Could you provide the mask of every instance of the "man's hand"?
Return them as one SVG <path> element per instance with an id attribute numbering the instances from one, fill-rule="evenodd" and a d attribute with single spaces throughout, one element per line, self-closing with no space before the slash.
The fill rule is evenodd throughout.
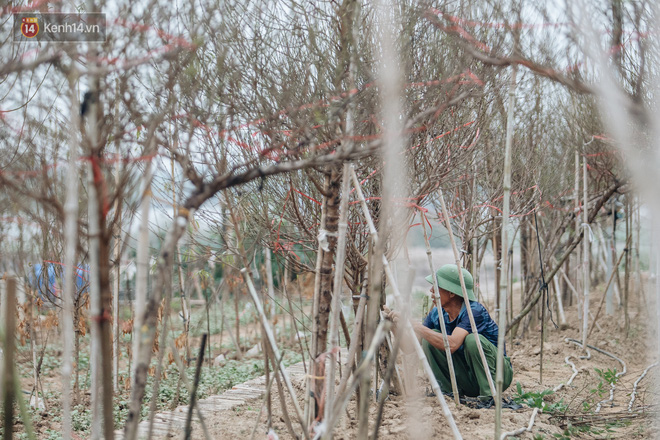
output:
<path id="1" fill-rule="evenodd" d="M 400 314 L 390 309 L 385 305 L 383 307 L 383 311 L 385 315 L 385 318 L 391 321 L 396 325 L 397 325 L 400 318 Z"/>

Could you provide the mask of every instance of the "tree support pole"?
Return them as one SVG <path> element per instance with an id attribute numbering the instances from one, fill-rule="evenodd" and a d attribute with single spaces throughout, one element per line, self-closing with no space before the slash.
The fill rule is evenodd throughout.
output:
<path id="1" fill-rule="evenodd" d="M 502 402 L 501 397 L 503 386 L 503 379 L 505 332 L 507 315 L 506 310 L 507 306 L 509 255 L 509 243 L 508 232 L 510 208 L 511 178 L 511 155 L 513 131 L 513 118 L 515 103 L 516 75 L 517 70 L 514 64 L 512 72 L 509 94 L 504 164 L 503 189 L 503 208 L 501 234 L 502 257 L 501 266 L 502 273 L 500 277 L 499 314 L 499 324 L 496 369 L 496 393 L 493 393 L 496 409 L 495 422 L 495 440 L 499 439 L 501 431 L 501 424 Z M 480 341 L 478 341 L 479 352 L 489 379 L 489 386 L 492 379 L 490 373 Z M 454 249 L 452 229 L 450 229 L 449 218 L 446 212 L 444 198 L 442 198 L 443 212 Z M 476 334 L 476 327 L 473 320 L 466 293 L 464 289 L 464 296 L 468 303 L 467 309 L 470 310 L 470 322 Z M 455 250 L 455 255 L 458 265 L 458 255 Z M 462 280 L 462 271 L 458 271 Z"/>
<path id="2" fill-rule="evenodd" d="M 446 206 L 442 190 L 438 189 L 445 224 L 452 247 L 456 263 L 458 270 L 459 278 L 468 315 L 477 346 L 481 361 L 488 380 L 489 386 L 494 399 L 500 398 L 497 391 L 490 372 L 479 336 L 468 296 L 462 271 L 462 266 L 459 253 L 453 234 L 449 218 L 450 218 Z M 507 316 L 504 314 L 505 320 Z"/>

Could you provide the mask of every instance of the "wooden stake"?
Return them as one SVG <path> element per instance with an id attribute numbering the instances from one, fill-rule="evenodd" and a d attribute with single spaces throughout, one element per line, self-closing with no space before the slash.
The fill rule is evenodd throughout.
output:
<path id="1" fill-rule="evenodd" d="M 406 316 L 401 335 L 401 337 L 409 337 L 409 341 L 413 346 L 420 362 L 441 406 L 443 413 L 451 429 L 455 439 L 463 439 L 455 423 L 455 421 L 441 391 L 421 346 Z M 351 175 L 356 191 L 356 193 L 363 211 L 364 217 L 368 225 L 371 237 L 373 242 L 377 242 L 379 238 L 372 219 L 363 194 L 360 183 L 353 169 Z M 402 299 L 397 285 L 388 261 L 384 254 L 382 258 L 384 270 L 393 292 L 397 304 L 402 304 Z M 345 394 L 344 399 L 348 399 Z M 374 337 L 373 343 L 376 338 Z"/>
<path id="2" fill-rule="evenodd" d="M 79 148 L 78 131 L 80 122 L 78 103 L 72 78 L 70 78 L 70 99 L 71 103 L 70 114 L 70 148 L 69 165 L 67 173 L 67 191 L 64 209 L 64 227 L 65 267 L 63 277 L 62 308 L 62 341 L 63 347 L 61 373 L 62 389 L 62 440 L 71 440 L 72 425 L 71 410 L 71 378 L 73 369 L 74 347 L 77 338 L 74 329 L 77 324 L 74 320 L 74 296 L 76 292 L 76 251 L 78 239 L 79 180 L 78 165 Z"/>
<path id="3" fill-rule="evenodd" d="M 265 266 L 267 286 L 267 298 L 264 302 L 270 304 L 269 319 L 273 322 L 276 314 L 276 308 L 274 284 L 272 270 L 272 262 L 271 251 L 268 247 L 264 247 L 263 251 L 265 258 Z M 284 327 L 283 322 L 281 326 L 280 337 L 281 342 L 283 337 L 284 331 Z M 277 327 L 274 323 L 275 330 Z M 277 337 L 277 331 L 275 331 L 276 335 Z"/>
<path id="4" fill-rule="evenodd" d="M 580 198 L 579 194 L 580 184 L 580 157 L 578 149 L 576 147 L 574 163 L 575 161 L 574 182 L 574 202 L 575 224 L 575 234 L 578 235 L 580 230 Z M 578 313 L 578 315 L 580 314 L 582 301 L 580 296 L 577 292 L 580 287 L 579 285 L 580 281 L 579 264 L 576 264 L 575 279 L 575 286 L 577 290 L 574 293 L 576 297 Z M 581 261 L 580 249 L 578 248 L 576 252 L 576 261 Z M 584 210 L 588 209 L 585 205 Z"/>
<path id="5" fill-rule="evenodd" d="M 605 292 L 607 291 L 615 277 L 615 273 L 616 273 L 623 257 L 626 253 L 625 248 L 619 256 L 616 262 L 612 267 L 612 271 L 609 277 L 606 285 Z M 594 317 L 592 326 L 587 336 L 590 336 L 593 330 L 596 325 L 604 302 L 607 294 L 604 294 L 599 304 L 595 317 Z M 628 247 L 630 244 L 632 236 L 632 233 L 628 235 L 625 246 Z"/>
<path id="6" fill-rule="evenodd" d="M 261 302 L 255 289 L 251 278 L 246 267 L 244 267 L 241 272 L 245 280 L 250 294 L 254 303 L 274 356 L 274 362 L 279 365 L 280 372 L 292 400 L 296 414 L 300 422 L 305 438 L 308 438 L 307 430 L 307 426 L 303 417 L 303 413 L 300 408 L 297 397 L 292 385 L 286 368 L 281 362 L 281 355 L 276 343 L 272 330 L 262 306 Z"/>
<path id="7" fill-rule="evenodd" d="M 138 244 L 136 260 L 136 276 L 134 308 L 133 337 L 132 358 L 133 356 L 133 369 L 137 368 L 140 344 L 141 339 L 138 335 L 142 332 L 144 311 L 146 307 L 149 269 L 149 226 L 148 221 L 151 202 L 152 161 L 150 160 L 146 163 L 146 167 L 142 187 L 142 198 L 140 203 L 141 217 L 138 234 Z M 131 374 L 135 376 L 135 369 Z"/>
<path id="8" fill-rule="evenodd" d="M 101 346 L 102 348 L 102 336 L 99 312 L 101 308 L 100 277 L 100 263 L 99 259 L 100 249 L 100 223 L 98 205 L 98 195 L 94 183 L 93 166 L 90 161 L 88 172 L 88 215 L 89 257 L 90 265 L 89 278 L 90 317 L 99 319 L 91 319 L 90 363 L 91 367 L 91 403 L 92 415 L 90 436 L 92 440 L 100 440 L 102 435 L 103 408 Z"/>
<path id="9" fill-rule="evenodd" d="M 347 385 L 348 381 L 351 376 L 348 372 L 352 371 L 355 364 L 355 357 L 357 350 L 361 343 L 361 332 L 364 316 L 364 312 L 366 305 L 366 279 L 365 279 L 360 296 L 353 326 L 353 336 L 349 345 L 349 349 L 347 358 L 349 361 L 349 365 L 347 369 L 347 374 L 343 376 L 337 389 L 336 394 L 338 396 L 342 395 Z"/>
<path id="10" fill-rule="evenodd" d="M 582 227 L 584 228 L 583 247 L 583 284 L 584 292 L 583 315 L 582 338 L 582 345 L 586 351 L 587 347 L 588 324 L 589 316 L 589 293 L 590 285 L 589 268 L 590 258 L 588 232 L 589 227 L 588 214 L 588 201 L 587 178 L 588 179 L 586 158 L 583 158 L 583 223 Z"/>
<path id="11" fill-rule="evenodd" d="M 119 325 L 119 292 L 120 288 L 121 236 L 121 213 L 122 205 L 120 202 L 120 197 L 116 197 L 114 207 L 116 222 L 114 227 L 113 240 L 113 254 L 115 262 L 115 269 L 113 279 L 112 311 L 113 355 L 113 389 L 114 393 L 118 393 L 119 389 L 119 341 L 120 336 Z M 114 169 L 115 185 L 116 189 L 120 187 L 120 179 L 121 161 L 117 161 Z M 115 150 L 118 158 L 120 156 L 120 137 L 115 135 Z M 118 115 L 118 106 L 120 93 L 117 93 L 115 100 L 115 112 L 116 120 L 119 120 Z M 119 82 L 119 78 L 116 78 L 116 90 L 120 91 Z"/>
<path id="12" fill-rule="evenodd" d="M 560 290 L 559 282 L 557 277 L 554 277 L 553 279 L 557 304 L 561 327 L 566 325 L 566 319 L 565 312 L 563 307 L 562 296 Z"/>
<path id="13" fill-rule="evenodd" d="M 479 287 L 479 265 L 478 267 L 479 248 L 478 243 L 479 241 L 477 237 L 472 238 L 472 254 L 473 252 L 472 261 L 472 265 L 473 285 L 473 290 L 477 299 L 477 301 L 481 302 L 481 291 Z"/>
<path id="14" fill-rule="evenodd" d="M 630 280 L 631 270 L 631 253 L 629 252 L 630 246 L 630 240 L 628 240 L 624 247 L 625 259 L 625 267 L 623 300 L 624 304 L 625 325 L 624 325 L 626 336 L 627 338 L 630 327 L 629 307 L 628 300 Z M 632 235 L 632 225 L 631 223 L 632 217 L 630 197 L 626 196 L 626 220 L 625 224 L 626 236 L 631 237 Z"/>
<path id="15" fill-rule="evenodd" d="M 451 349 L 449 343 L 446 326 L 444 320 L 439 292 L 439 288 L 437 280 L 436 273 L 433 262 L 429 238 L 425 227 L 426 219 L 423 212 L 421 221 L 423 228 L 423 232 L 426 248 L 426 252 L 430 270 L 433 280 L 433 293 L 439 315 L 439 319 L 445 352 L 448 362 L 451 384 L 455 402 L 457 406 L 460 405 L 460 399 L 456 379 Z"/>
<path id="16" fill-rule="evenodd" d="M 501 431 L 501 422 L 503 381 L 505 332 L 507 317 L 507 304 L 509 264 L 509 241 L 508 234 L 510 207 L 511 179 L 511 155 L 513 131 L 513 118 L 515 103 L 516 76 L 517 70 L 514 64 L 512 73 L 508 99 L 508 107 L 503 178 L 503 207 L 501 231 L 501 244 L 502 250 L 501 271 L 499 291 L 499 324 L 496 369 L 496 390 L 493 394 L 496 408 L 495 422 L 495 440 L 499 439 Z M 490 372 L 479 340 L 479 351 L 490 381 Z M 446 219 L 449 234 L 453 241 L 453 233 L 450 227 L 449 218 L 444 209 L 444 199 L 442 199 L 443 209 L 443 215 Z M 470 321 L 474 332 L 477 328 L 473 322 L 469 300 L 464 289 L 467 308 L 470 312 Z M 456 251 L 457 265 L 461 264 Z M 462 279 L 462 273 L 459 268 L 459 273 Z M 480 339 L 477 334 L 476 340 Z"/>
<path id="17" fill-rule="evenodd" d="M 454 237 L 450 222 L 450 218 L 446 206 L 442 190 L 438 189 L 445 224 L 452 247 L 456 263 L 458 270 L 459 278 L 468 315 L 470 322 L 482 363 L 482 365 L 486 374 L 493 398 L 497 400 L 499 396 L 492 378 L 479 336 L 465 285 L 465 282 L 462 271 L 462 266 L 458 249 Z M 503 316 L 506 317 L 505 313 Z"/>

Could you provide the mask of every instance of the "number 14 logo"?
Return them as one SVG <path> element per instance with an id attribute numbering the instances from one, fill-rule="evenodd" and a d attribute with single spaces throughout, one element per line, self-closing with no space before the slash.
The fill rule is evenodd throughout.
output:
<path id="1" fill-rule="evenodd" d="M 22 35 L 28 38 L 33 38 L 38 34 L 39 30 L 39 25 L 37 17 L 22 17 L 21 30 Z"/>

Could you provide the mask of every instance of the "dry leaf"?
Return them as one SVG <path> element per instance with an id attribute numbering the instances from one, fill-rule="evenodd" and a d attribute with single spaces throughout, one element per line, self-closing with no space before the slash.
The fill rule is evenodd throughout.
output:
<path id="1" fill-rule="evenodd" d="M 79 315 L 79 320 L 78 324 L 77 329 L 81 336 L 85 336 L 87 331 L 86 321 L 85 318 L 81 312 Z"/>
<path id="2" fill-rule="evenodd" d="M 186 333 L 182 333 L 180 336 L 175 339 L 175 346 L 179 349 L 181 349 L 185 347 L 186 343 Z"/>
<path id="3" fill-rule="evenodd" d="M 121 322 L 121 330 L 123 335 L 132 334 L 133 328 L 133 319 L 132 319 L 125 321 Z"/>

